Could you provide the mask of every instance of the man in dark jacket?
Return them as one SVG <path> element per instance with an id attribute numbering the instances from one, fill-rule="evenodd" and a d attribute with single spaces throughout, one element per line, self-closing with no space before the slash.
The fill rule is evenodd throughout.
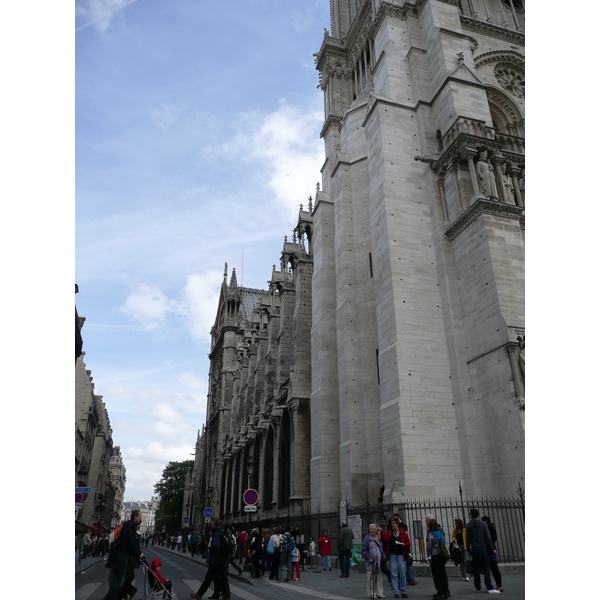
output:
<path id="1" fill-rule="evenodd" d="M 223 551 L 223 539 L 224 533 L 217 518 L 211 519 L 212 539 L 208 553 L 208 570 L 204 581 L 196 593 L 190 591 L 190 596 L 197 600 L 202 600 L 202 596 L 207 590 L 214 580 L 215 593 L 223 592 L 223 600 L 230 600 L 230 592 L 226 568 L 228 558 L 227 553 Z"/>
<path id="2" fill-rule="evenodd" d="M 117 541 L 112 544 L 108 559 L 105 566 L 111 569 L 108 577 L 110 586 L 107 594 L 103 600 L 116 600 L 121 589 L 125 581 L 128 564 L 133 557 L 138 561 L 145 556 L 141 551 L 137 536 L 137 527 L 141 522 L 142 518 L 140 510 L 136 509 L 132 511 L 130 520 L 125 523 L 122 528 Z"/>
<path id="3" fill-rule="evenodd" d="M 342 526 L 339 533 L 339 541 L 338 545 L 341 573 L 340 578 L 349 577 L 350 561 L 354 536 L 353 530 L 348 527 L 347 521 L 342 521 Z"/>
<path id="4" fill-rule="evenodd" d="M 252 578 L 260 578 L 264 571 L 260 562 L 263 550 L 263 537 L 258 526 L 252 533 L 252 538 L 250 547 L 252 560 Z"/>
<path id="5" fill-rule="evenodd" d="M 493 551 L 494 549 L 490 533 L 487 524 L 483 522 L 479 519 L 479 513 L 477 509 L 471 509 L 470 514 L 472 520 L 466 525 L 466 543 L 468 552 L 472 555 L 475 591 L 481 591 L 481 581 L 480 574 L 481 566 L 483 566 L 484 576 L 484 580 L 488 593 L 501 593 L 494 589 L 491 582 L 488 551 Z"/>

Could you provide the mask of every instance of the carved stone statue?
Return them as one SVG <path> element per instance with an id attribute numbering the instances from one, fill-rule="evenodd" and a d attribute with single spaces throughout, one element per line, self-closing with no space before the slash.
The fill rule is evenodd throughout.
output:
<path id="1" fill-rule="evenodd" d="M 517 336 L 518 344 L 520 350 L 518 358 L 519 365 L 522 371 L 523 379 L 525 379 L 525 337 L 522 338 Z"/>
<path id="2" fill-rule="evenodd" d="M 476 165 L 476 170 L 479 188 L 479 192 L 486 197 L 498 199 L 498 194 L 493 166 L 489 162 L 487 158 L 488 153 L 484 149 L 480 154 L 479 160 Z"/>
<path id="3" fill-rule="evenodd" d="M 507 203 L 511 204 L 516 205 L 514 189 L 513 183 L 510 177 L 506 172 L 507 170 L 507 166 L 504 162 L 501 167 L 502 175 L 502 183 L 504 187 L 505 195 Z"/>
<path id="4" fill-rule="evenodd" d="M 523 202 L 525 202 L 525 169 L 524 167 L 521 173 L 521 176 L 518 181 L 520 191 Z"/>

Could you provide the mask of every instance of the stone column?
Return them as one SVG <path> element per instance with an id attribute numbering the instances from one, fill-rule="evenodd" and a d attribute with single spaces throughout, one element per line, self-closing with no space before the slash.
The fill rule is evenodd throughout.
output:
<path id="1" fill-rule="evenodd" d="M 461 158 L 468 162 L 470 176 L 474 193 L 473 196 L 476 196 L 480 194 L 476 171 L 474 162 L 473 158 L 477 155 L 477 151 L 473 149 L 468 149 L 462 154 Z"/>
<path id="2" fill-rule="evenodd" d="M 454 183 L 457 191 L 457 195 L 459 203 L 459 207 L 464 210 L 465 206 L 460 188 L 458 177 L 457 175 L 458 165 L 457 163 L 451 163 L 448 167 L 448 172 L 450 172 L 453 178 Z"/>
<path id="3" fill-rule="evenodd" d="M 515 195 L 516 202 L 519 207 L 524 207 L 524 203 L 522 198 L 518 180 L 517 175 L 519 174 L 519 170 L 518 166 L 514 165 L 510 165 L 509 170 L 510 175 L 512 179 Z"/>
<path id="4" fill-rule="evenodd" d="M 437 184 L 439 189 L 439 193 L 443 211 L 444 221 L 449 221 L 448 211 L 447 206 L 445 194 L 444 183 L 444 178 L 443 172 L 437 180 Z"/>
<path id="5" fill-rule="evenodd" d="M 495 171 L 497 188 L 499 191 L 499 198 L 503 203 L 507 203 L 508 199 L 507 200 L 503 182 L 501 166 L 504 161 L 504 157 L 501 155 L 495 155 L 491 161 Z"/>
<path id="6" fill-rule="evenodd" d="M 489 14 L 486 3 L 486 0 L 482 0 L 482 1 L 486 15 L 486 20 L 488 23 L 492 23 L 492 20 Z"/>
<path id="7" fill-rule="evenodd" d="M 501 26 L 504 27 L 508 27 L 509 25 L 505 17 L 504 12 L 502 5 L 502 0 L 497 0 L 502 21 Z"/>
<path id="8" fill-rule="evenodd" d="M 515 24 L 515 26 L 516 30 L 520 32 L 521 30 L 514 7 L 513 0 L 509 0 L 513 17 Z M 524 0 L 523 2 L 523 7 L 524 5 Z"/>

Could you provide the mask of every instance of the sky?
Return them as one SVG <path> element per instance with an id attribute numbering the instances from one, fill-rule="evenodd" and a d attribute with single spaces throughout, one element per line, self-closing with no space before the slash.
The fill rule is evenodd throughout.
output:
<path id="1" fill-rule="evenodd" d="M 323 123 L 323 99 L 312 54 L 319 50 L 325 26 L 329 29 L 329 0 L 231 0 L 227 2 L 212 0 L 77 0 L 75 4 L 75 273 L 79 291 L 75 299 L 79 314 L 87 319 L 83 328 L 85 363 L 108 410 L 115 445 L 120 446 L 127 472 L 125 500 L 149 500 L 167 462 L 192 458 L 197 435 L 205 420 L 210 329 L 214 321 L 226 261 L 244 286 L 265 289 L 273 264 L 278 264 L 284 236 L 290 236 L 301 204 L 307 205 L 309 196 L 314 196 L 324 158 L 323 143 L 319 136 Z"/>

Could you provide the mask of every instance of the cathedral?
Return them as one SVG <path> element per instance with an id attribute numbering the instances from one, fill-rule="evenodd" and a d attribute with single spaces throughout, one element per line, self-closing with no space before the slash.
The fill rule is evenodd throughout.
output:
<path id="1" fill-rule="evenodd" d="M 261 519 L 336 510 L 341 498 L 356 506 L 383 493 L 383 503 L 401 504 L 404 499 L 457 496 L 459 480 L 467 496 L 512 496 L 525 481 L 525 335 L 524 0 L 330 0 L 331 23 L 314 58 L 324 99 L 322 180 L 306 207 L 301 206 L 291 242 L 286 238 L 265 290 L 241 288 L 226 266 L 212 337 L 206 422 L 196 444 L 196 465 L 188 487 L 199 524 L 204 506 L 212 506 L 217 516 L 233 522 L 247 519 L 241 495 L 249 486 L 259 491 L 258 514 Z"/>

